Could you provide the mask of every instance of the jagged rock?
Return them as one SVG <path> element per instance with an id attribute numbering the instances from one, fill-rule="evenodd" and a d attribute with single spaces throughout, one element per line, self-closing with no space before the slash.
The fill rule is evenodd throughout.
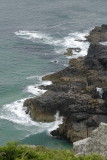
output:
<path id="1" fill-rule="evenodd" d="M 92 154 L 90 153 L 100 154 L 106 156 L 107 150 L 107 124 L 103 123 L 101 123 L 97 129 L 93 131 L 90 137 L 76 142 L 74 143 L 73 144 L 75 153 L 78 154 Z"/>
<path id="2" fill-rule="evenodd" d="M 73 55 L 73 51 L 72 48 L 68 48 L 64 54 L 66 56 L 72 56 Z"/>
<path id="3" fill-rule="evenodd" d="M 95 27 L 90 33 L 87 37 L 86 37 L 89 42 L 103 42 L 107 41 L 107 25 L 102 25 L 101 27 L 99 26 L 100 27 Z"/>

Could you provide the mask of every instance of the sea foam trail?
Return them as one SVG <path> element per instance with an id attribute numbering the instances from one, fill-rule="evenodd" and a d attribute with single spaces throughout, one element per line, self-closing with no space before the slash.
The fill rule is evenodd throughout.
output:
<path id="1" fill-rule="evenodd" d="M 45 86 L 50 85 L 53 83 L 50 81 L 41 81 L 43 82 L 38 84 L 32 85 L 27 86 L 25 90 L 26 92 L 31 93 L 36 96 L 40 96 L 40 95 L 45 93 L 47 90 L 41 89 L 40 90 L 39 86 L 44 85 Z"/>
<path id="2" fill-rule="evenodd" d="M 25 90 L 23 91 L 30 93 L 31 93 L 36 96 L 38 96 L 45 93 L 47 90 L 41 89 L 40 90 L 39 86 L 44 85 L 45 86 L 53 84 L 52 83 L 52 81 L 42 81 L 42 77 L 44 76 L 32 76 L 25 78 L 29 80 L 30 79 L 38 79 L 39 81 L 39 83 L 34 85 L 31 85 L 27 86 Z"/>
<path id="3" fill-rule="evenodd" d="M 43 33 L 35 31 L 26 31 L 22 30 L 24 31 L 18 30 L 20 31 L 15 32 L 15 36 L 16 35 L 21 38 L 30 40 L 36 42 L 42 43 L 55 46 L 59 47 L 60 48 L 55 48 L 54 50 L 54 54 L 63 54 L 67 48 L 79 48 L 82 50 L 78 53 L 75 51 L 73 51 L 73 56 L 71 57 L 68 56 L 67 58 L 76 58 L 78 57 L 87 55 L 87 51 L 89 46 L 89 43 L 84 41 L 87 39 L 85 37 L 88 33 L 88 31 L 87 31 L 83 33 L 77 32 L 71 33 L 66 36 L 62 38 L 59 38 L 59 39 L 52 36 L 48 34 Z"/>
<path id="4" fill-rule="evenodd" d="M 35 42 L 35 41 L 41 43 L 52 45 L 59 46 L 61 42 L 61 40 L 56 38 L 51 37 L 49 34 L 47 34 L 35 31 L 26 31 L 22 30 L 24 31 L 20 30 L 16 32 L 15 31 L 15 35 L 16 35 L 21 38 L 24 39 L 31 40 Z"/>
<path id="5" fill-rule="evenodd" d="M 47 90 L 40 89 L 34 85 L 29 85 L 28 87 L 27 85 L 26 92 L 31 93 L 34 95 L 38 96 L 45 93 L 46 91 Z"/>
<path id="6" fill-rule="evenodd" d="M 97 92 L 98 92 L 100 97 L 102 98 L 103 93 L 103 89 L 98 87 L 96 87 Z"/>

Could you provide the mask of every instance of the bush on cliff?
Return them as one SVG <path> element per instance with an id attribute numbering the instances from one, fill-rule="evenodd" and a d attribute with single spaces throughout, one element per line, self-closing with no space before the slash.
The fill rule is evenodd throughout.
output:
<path id="1" fill-rule="evenodd" d="M 107 160 L 107 158 L 102 157 L 102 156 L 96 155 L 92 154 L 94 155 L 75 156 L 71 151 L 67 150 L 56 150 L 48 149 L 42 146 L 34 147 L 36 146 L 19 145 L 15 142 L 11 143 L 9 143 L 5 146 L 1 146 L 0 149 L 0 160 Z"/>

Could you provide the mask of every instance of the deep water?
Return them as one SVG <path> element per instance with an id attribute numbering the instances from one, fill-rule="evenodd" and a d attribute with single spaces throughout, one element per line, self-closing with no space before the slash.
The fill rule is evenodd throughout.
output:
<path id="1" fill-rule="evenodd" d="M 80 55 L 86 55 L 87 53 L 88 44 L 76 41 L 74 40 L 84 39 L 84 35 L 88 33 L 94 26 L 103 24 L 107 23 L 107 0 L 80 0 L 61 0 L 57 0 L 52 1 L 46 0 L 17 0 L 9 0 L 11 1 L 4 0 L 0 0 L 0 145 L 4 144 L 8 141 L 17 140 L 21 140 L 22 143 L 45 145 L 50 147 L 61 148 L 69 148 L 73 146 L 66 141 L 53 138 L 48 133 L 50 128 L 56 126 L 61 122 L 57 120 L 53 123 L 45 124 L 33 122 L 23 109 L 23 102 L 26 98 L 36 96 L 42 92 L 43 92 L 34 87 L 45 82 L 41 82 L 41 76 L 45 75 L 45 74 L 57 71 L 65 67 L 68 63 L 68 59 L 63 55 L 65 51 L 68 47 L 81 47 L 82 49 Z M 57 59 L 58 63 L 53 62 Z"/>

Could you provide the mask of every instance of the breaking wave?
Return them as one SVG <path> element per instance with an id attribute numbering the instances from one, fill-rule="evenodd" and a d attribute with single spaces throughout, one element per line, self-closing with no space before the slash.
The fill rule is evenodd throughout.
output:
<path id="1" fill-rule="evenodd" d="M 34 131 L 35 133 L 39 133 L 44 131 L 48 131 L 48 132 L 52 130 L 53 129 L 58 127 L 58 125 L 62 123 L 62 117 L 59 117 L 59 113 L 57 112 L 55 116 L 55 120 L 54 122 L 46 123 L 32 121 L 29 115 L 30 114 L 26 114 L 26 109 L 27 108 L 23 107 L 23 102 L 24 104 L 25 99 L 20 99 L 22 100 L 18 100 L 12 103 L 4 105 L 0 110 L 0 119 L 4 119 L 14 123 L 19 126 L 16 126 L 21 129 L 22 127 L 23 131 L 25 129 L 32 132 L 34 134 Z M 34 130 L 34 126 L 35 128 L 35 132 Z M 33 132 L 32 131 L 33 128 Z"/>
<path id="2" fill-rule="evenodd" d="M 35 134 L 40 133 L 45 131 L 49 132 L 53 129 L 58 127 L 62 122 L 62 117 L 59 117 L 59 113 L 57 112 L 55 116 L 55 120 L 54 122 L 46 123 L 39 122 L 33 121 L 32 120 L 29 114 L 26 114 L 26 107 L 23 107 L 23 104 L 26 99 L 25 97 L 24 99 L 18 100 L 13 102 L 9 104 L 3 105 L 0 109 L 0 119 L 8 120 L 9 121 L 15 124 L 16 124 L 16 128 L 19 130 L 27 130 L 26 135 L 27 136 L 33 134 Z M 43 81 L 41 80 L 41 76 L 30 76 L 32 77 L 28 77 L 28 79 L 31 78 L 37 77 L 40 81 L 40 83 L 36 85 L 31 85 L 27 86 L 25 91 L 31 93 L 36 96 L 40 95 L 46 92 L 46 90 L 39 89 L 38 86 L 41 84 L 45 85 L 49 85 L 53 83 L 50 81 Z M 27 134 L 28 132 L 30 134 Z"/>
<path id="3" fill-rule="evenodd" d="M 16 35 L 21 38 L 24 39 L 31 40 L 35 42 L 51 45 L 59 47 L 60 48 L 56 48 L 55 51 L 56 54 L 63 54 L 66 49 L 69 48 L 79 48 L 82 50 L 78 53 L 75 51 L 73 51 L 73 56 L 68 58 L 76 58 L 80 56 L 84 56 L 87 55 L 87 51 L 89 46 L 89 43 L 84 40 L 86 40 L 85 36 L 87 35 L 88 31 L 86 31 L 83 33 L 77 32 L 68 34 L 68 35 L 60 39 L 59 37 L 59 39 L 51 36 L 51 35 L 35 31 L 26 31 L 22 30 L 24 31 L 18 30 L 20 31 L 15 32 L 15 36 Z"/>
<path id="4" fill-rule="evenodd" d="M 24 31 L 18 30 L 20 31 L 15 32 L 15 36 L 16 35 L 21 38 L 34 41 L 35 43 L 35 41 L 39 43 L 50 44 L 48 45 L 53 45 L 57 46 L 60 45 L 61 41 L 62 40 L 56 39 L 55 39 L 49 35 L 47 34 L 35 31 Z"/>

